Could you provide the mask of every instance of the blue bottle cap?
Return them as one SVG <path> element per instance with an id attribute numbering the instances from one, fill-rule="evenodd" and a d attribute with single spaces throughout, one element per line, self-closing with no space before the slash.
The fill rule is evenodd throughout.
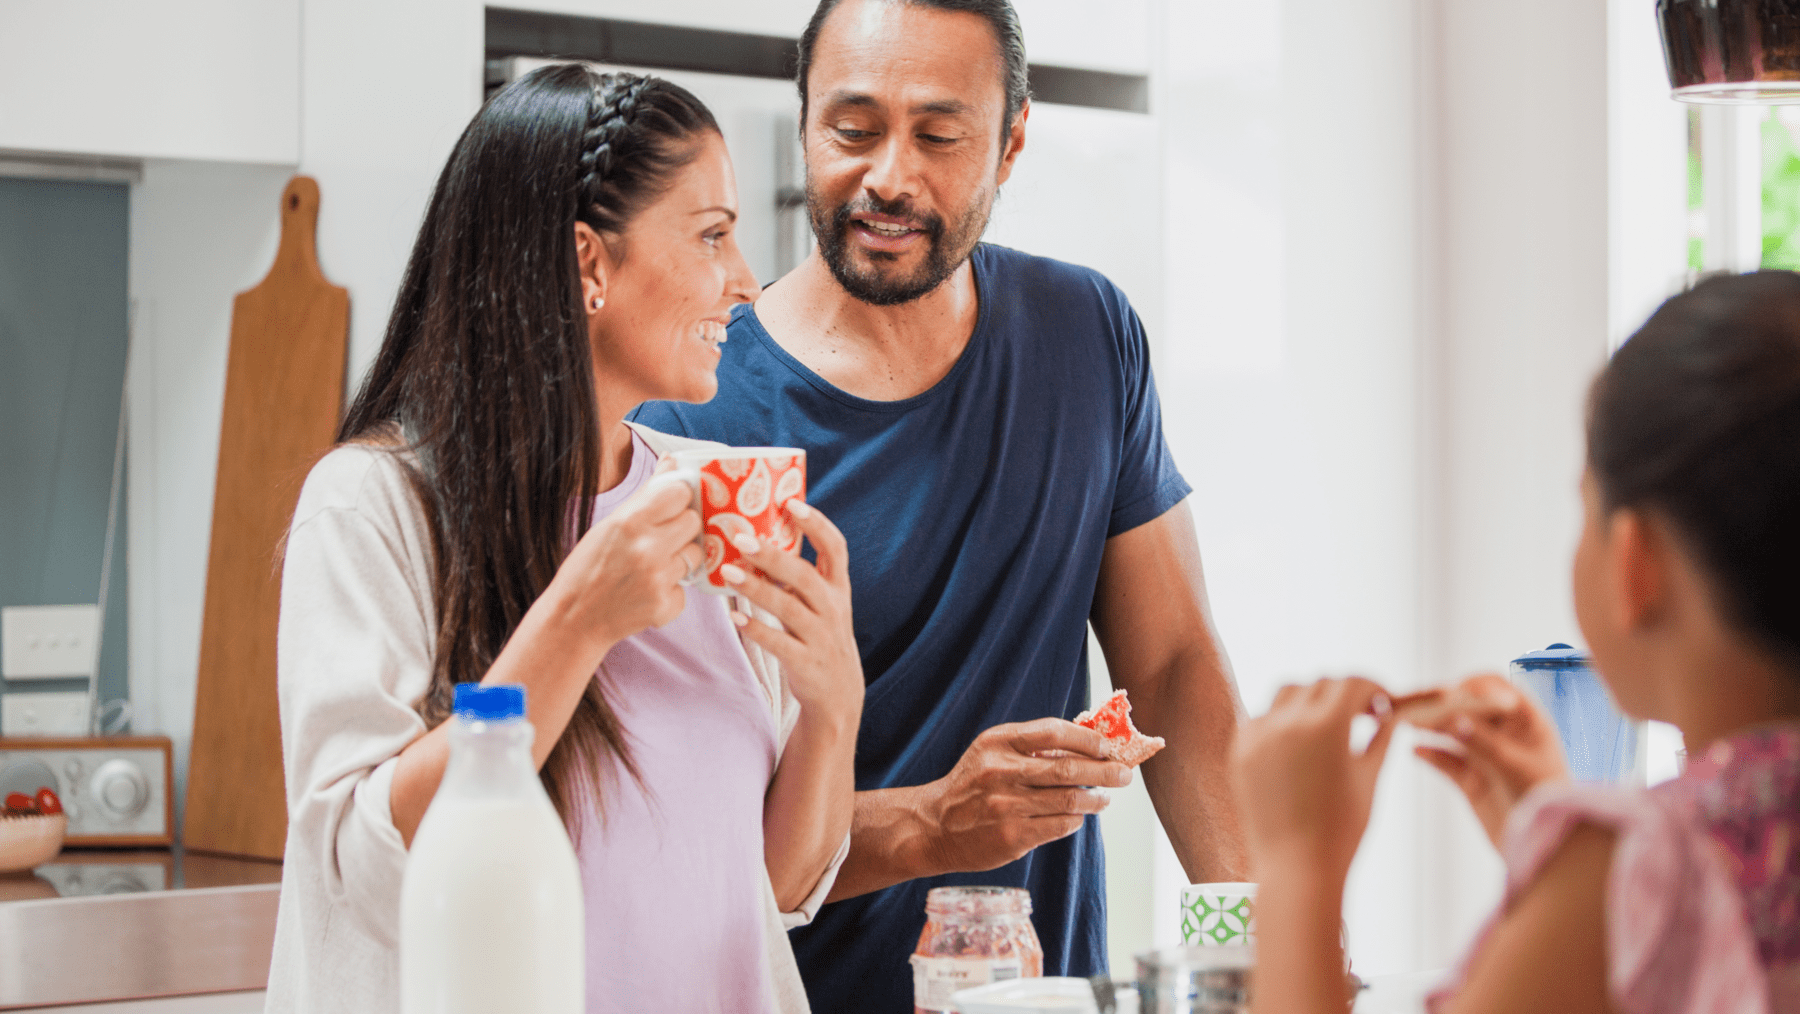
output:
<path id="1" fill-rule="evenodd" d="M 1529 652 L 1513 660 L 1512 663 L 1526 670 L 1560 668 L 1589 668 L 1591 659 L 1584 651 L 1563 643 L 1555 643 L 1540 651 Z"/>
<path id="2" fill-rule="evenodd" d="M 470 682 L 456 684 L 453 713 L 462 718 L 474 721 L 499 721 L 523 717 L 525 713 L 525 688 L 521 685 L 506 684 L 486 686 Z"/>

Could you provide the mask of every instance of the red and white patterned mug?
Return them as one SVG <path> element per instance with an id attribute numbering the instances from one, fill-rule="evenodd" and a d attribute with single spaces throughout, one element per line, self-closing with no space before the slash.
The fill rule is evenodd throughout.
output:
<path id="1" fill-rule="evenodd" d="M 682 481 L 693 490 L 694 506 L 702 517 L 705 563 L 683 583 L 721 596 L 734 592 L 718 572 L 724 564 L 737 562 L 742 555 L 731 540 L 740 535 L 754 535 L 783 552 L 798 553 L 801 537 L 784 509 L 791 500 L 805 501 L 806 485 L 805 450 L 781 447 L 722 447 L 678 451 L 670 456 L 677 467 L 654 477 L 652 483 Z"/>

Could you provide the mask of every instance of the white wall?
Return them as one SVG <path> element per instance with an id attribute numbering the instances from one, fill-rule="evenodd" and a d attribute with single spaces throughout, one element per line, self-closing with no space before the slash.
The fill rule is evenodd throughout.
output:
<path id="1" fill-rule="evenodd" d="M 1413 0 L 1370 0 L 1354 5 L 1315 0 L 1259 5 L 1171 0 L 1161 34 L 1168 74 L 1157 92 L 1166 115 L 1165 319 L 1169 322 L 1159 372 L 1168 431 L 1180 465 L 1196 489 L 1193 501 L 1220 631 L 1252 714 L 1263 711 L 1279 683 L 1357 671 L 1403 687 L 1418 680 L 1419 522 L 1418 240 L 1415 17 Z M 1347 914 L 1353 958 L 1362 971 L 1412 968 L 1410 771 L 1394 764 L 1382 787 L 1378 816 L 1352 878 Z M 1172 896 L 1157 900 L 1172 915 Z"/>
<path id="2" fill-rule="evenodd" d="M 1687 107 L 1671 98 L 1653 9 L 1634 0 L 1609 0 L 1608 117 L 1608 196 L 1610 279 L 1608 334 L 1614 346 L 1630 335 L 1663 300 L 1680 290 L 1686 279 L 1689 225 L 1687 203 Z M 1760 255 L 1760 220 L 1756 231 Z"/>
<path id="3" fill-rule="evenodd" d="M 1282 22 L 1280 5 L 1162 0 L 1152 11 L 1152 107 L 1162 121 L 1162 216 L 1156 241 L 1162 253 L 1163 326 L 1153 339 L 1166 434 L 1179 467 L 1196 490 L 1191 499 L 1216 620 L 1249 709 L 1260 713 L 1284 668 L 1283 596 L 1291 590 L 1273 570 L 1286 546 L 1277 512 L 1295 501 L 1266 484 L 1288 475 L 1284 457 L 1296 451 L 1296 428 L 1268 395 L 1282 384 L 1286 345 L 1285 256 L 1282 117 Z M 1187 879 L 1145 799 L 1137 817 L 1153 829 L 1152 942 L 1159 947 L 1179 944 L 1179 890 Z"/>
<path id="4" fill-rule="evenodd" d="M 326 277 L 350 290 L 351 310 L 349 383 L 353 391 L 379 346 L 396 290 L 435 180 L 459 134 L 481 104 L 484 43 L 482 4 L 467 0 L 306 0 L 302 73 L 304 85 L 300 171 L 317 178 L 322 192 L 317 251 Z"/>
<path id="5" fill-rule="evenodd" d="M 1581 525 L 1577 486 L 1582 461 L 1582 404 L 1588 382 L 1606 357 L 1610 290 L 1608 247 L 1608 30 L 1606 6 L 1532 0 L 1499 6 L 1480 0 L 1443 0 L 1429 49 L 1438 56 L 1426 86 L 1441 102 L 1435 112 L 1436 288 L 1432 422 L 1439 434 L 1432 488 L 1437 523 L 1426 648 L 1430 673 L 1440 678 L 1503 668 L 1512 656 L 1558 641 L 1580 644 L 1569 593 L 1569 559 Z M 1457 953 L 1498 896 L 1498 866 L 1460 802 L 1434 780 L 1426 825 L 1435 835 L 1426 875 L 1436 901 L 1420 913 L 1425 959 L 1441 966 Z"/>
<path id="6" fill-rule="evenodd" d="M 257 283 L 272 263 L 278 236 L 279 197 L 292 168 L 221 163 L 150 160 L 130 197 L 129 285 L 134 305 L 130 384 L 128 522 L 130 641 L 129 670 L 134 732 L 168 734 L 176 743 L 177 784 L 183 786 L 192 724 L 232 296 Z"/>
<path id="7" fill-rule="evenodd" d="M 1144 154 L 1160 150 L 1160 120 L 1143 114 L 1042 103 L 1029 112 L 1025 147 L 995 203 L 986 240 L 1036 254 L 1082 264 L 1100 271 L 1121 287 L 1139 314 L 1155 349 L 1165 343 L 1163 253 L 1160 243 L 1164 207 L 1159 161 Z"/>
<path id="8" fill-rule="evenodd" d="M 1444 413 L 1453 452 L 1445 470 L 1450 602 L 1443 665 L 1454 671 L 1501 665 L 1522 651 L 1577 637 L 1569 595 L 1566 565 L 1580 525 L 1576 488 L 1581 466 L 1583 397 L 1592 375 L 1605 359 L 1608 322 L 1606 20 L 1604 7 L 1529 0 L 1502 9 L 1474 0 L 1447 3 L 1443 33 L 1443 284 L 1442 325 Z"/>
<path id="9" fill-rule="evenodd" d="M 1026 42 L 1028 60 L 1033 63 L 1134 73 L 1148 72 L 1156 60 L 1157 39 L 1152 26 L 1161 18 L 1162 0 L 1107 0 L 1103 4 L 1088 0 L 1013 0 Z"/>
<path id="10" fill-rule="evenodd" d="M 132 3 L 121 0 L 0 0 L 0 149 L 155 158 L 200 159 L 293 164 L 298 154 L 299 78 L 299 33 L 301 0 L 181 0 L 175 3 Z"/>
<path id="11" fill-rule="evenodd" d="M 1290 639 L 1303 630 L 1313 672 L 1362 672 L 1400 689 L 1421 683 L 1418 648 L 1421 631 L 1421 426 L 1420 229 L 1419 182 L 1418 5 L 1412 0 L 1289 0 L 1282 6 L 1284 49 L 1284 164 L 1289 396 L 1287 407 L 1308 425 L 1312 472 L 1300 494 L 1306 506 L 1287 579 L 1306 590 L 1278 623 Z M 1419 942 L 1411 910 L 1420 904 L 1414 788 L 1419 773 L 1399 741 L 1399 763 L 1388 766 L 1378 790 L 1374 817 L 1348 884 L 1345 913 L 1352 959 L 1365 975 L 1413 968 Z M 1300 657 L 1290 657 L 1281 675 L 1305 674 Z"/>
<path id="12" fill-rule="evenodd" d="M 1669 191 L 1669 168 L 1649 161 L 1624 173 L 1631 190 L 1609 205 L 1609 142 L 1653 150 L 1670 140 L 1668 110 L 1641 96 L 1662 97 L 1640 24 L 1631 26 L 1609 79 L 1607 10 L 1546 0 L 1498 6 L 1478 0 L 1385 0 L 1352 6 L 1312 0 L 1263 5 L 1167 0 L 1163 97 L 1167 181 L 1164 229 L 1168 333 L 1159 369 L 1171 440 L 1190 480 L 1219 624 L 1252 713 L 1262 711 L 1278 682 L 1355 670 L 1401 687 L 1501 667 L 1518 652 L 1577 637 L 1569 602 L 1567 560 L 1577 533 L 1582 394 L 1606 352 L 1610 324 L 1645 309 L 1668 283 L 1667 216 L 1633 219 Z M 1499 866 L 1459 797 L 1413 759 L 1397 741 L 1346 901 L 1352 955 L 1362 971 L 1376 973 L 1448 966 L 1497 897 Z M 1609 87 L 1634 98 L 1609 118 Z"/>

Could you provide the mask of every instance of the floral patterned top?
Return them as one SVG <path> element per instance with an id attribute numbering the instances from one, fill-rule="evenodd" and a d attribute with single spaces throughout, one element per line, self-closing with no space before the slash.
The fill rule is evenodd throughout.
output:
<path id="1" fill-rule="evenodd" d="M 1650 790 L 1685 811 L 1706 831 L 1741 894 L 1745 918 L 1757 946 L 1758 957 L 1769 976 L 1774 1010 L 1800 1011 L 1800 723 L 1755 727 L 1715 743 L 1700 757 L 1693 759 L 1683 777 Z"/>
<path id="2" fill-rule="evenodd" d="M 1716 742 L 1678 779 L 1647 791 L 1595 785 L 1547 784 L 1532 790 L 1510 815 L 1502 849 L 1508 872 L 1502 912 L 1520 895 L 1578 825 L 1589 822 L 1612 829 L 1617 837 L 1606 893 L 1609 989 L 1617 1007 L 1630 1014 L 1800 1014 L 1800 722 L 1750 728 Z M 1450 985 L 1429 997 L 1426 1007 L 1436 1013 L 1459 986 L 1467 969 L 1467 958 Z M 1497 912 L 1480 934 L 1471 953 L 1479 949 L 1500 916 Z"/>

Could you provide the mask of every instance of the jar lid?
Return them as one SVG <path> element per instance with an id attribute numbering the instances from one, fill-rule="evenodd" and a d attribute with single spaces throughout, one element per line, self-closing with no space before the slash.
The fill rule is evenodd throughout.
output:
<path id="1" fill-rule="evenodd" d="M 940 887 L 931 889 L 927 894 L 926 909 L 928 915 L 935 917 L 977 918 L 1030 915 L 1032 908 L 1029 892 L 1020 888 L 989 886 L 968 886 L 964 887 Z"/>
<path id="2" fill-rule="evenodd" d="M 1564 643 L 1555 643 L 1542 650 L 1527 653 L 1513 660 L 1511 664 L 1526 670 L 1561 668 L 1589 668 L 1591 659 L 1588 653 Z"/>

